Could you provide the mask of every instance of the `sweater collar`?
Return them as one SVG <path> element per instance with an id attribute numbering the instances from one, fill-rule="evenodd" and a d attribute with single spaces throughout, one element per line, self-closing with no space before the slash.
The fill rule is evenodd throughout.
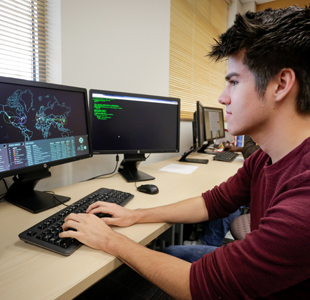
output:
<path id="1" fill-rule="evenodd" d="M 306 153 L 310 151 L 310 137 L 306 138 L 301 144 L 294 149 L 285 156 L 275 163 L 273 165 L 270 156 L 268 156 L 268 158 L 265 164 L 265 167 L 267 167 L 270 169 L 277 169 L 277 170 L 286 168 L 291 164 L 295 162 L 296 162 L 296 157 L 301 157 L 301 154 Z"/>

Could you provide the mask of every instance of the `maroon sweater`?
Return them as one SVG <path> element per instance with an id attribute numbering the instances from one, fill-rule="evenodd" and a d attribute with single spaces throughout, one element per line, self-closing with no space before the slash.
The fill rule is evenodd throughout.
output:
<path id="1" fill-rule="evenodd" d="M 302 144 L 276 163 L 272 164 L 269 156 L 261 150 L 257 151 L 244 162 L 244 166 L 238 170 L 236 175 L 228 179 L 228 181 L 203 194 L 210 218 L 215 219 L 228 216 L 240 206 L 246 204 L 251 198 L 251 231 L 244 240 L 235 242 L 222 247 L 211 253 L 203 256 L 200 260 L 192 264 L 190 275 L 190 286 L 193 299 L 223 299 L 235 300 L 246 299 L 310 299 L 310 137 L 302 143 Z"/>

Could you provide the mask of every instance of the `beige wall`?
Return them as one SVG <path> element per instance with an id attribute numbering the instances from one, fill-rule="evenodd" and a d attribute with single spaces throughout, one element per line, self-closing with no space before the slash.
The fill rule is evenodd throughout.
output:
<path id="1" fill-rule="evenodd" d="M 310 2 L 310 0 L 277 0 L 267 3 L 261 4 L 256 6 L 256 10 L 259 11 L 263 10 L 267 8 L 277 9 L 278 8 L 284 8 L 295 4 L 295 5 L 303 7 L 306 5 L 309 6 Z"/>

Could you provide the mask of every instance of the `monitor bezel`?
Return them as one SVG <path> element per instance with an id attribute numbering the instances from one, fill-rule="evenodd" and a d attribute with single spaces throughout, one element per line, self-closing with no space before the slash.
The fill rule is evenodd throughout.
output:
<path id="1" fill-rule="evenodd" d="M 92 157 L 93 155 L 92 151 L 91 132 L 89 113 L 88 106 L 87 89 L 83 88 L 70 86 L 51 83 L 42 82 L 38 81 L 32 81 L 21 79 L 0 76 L 0 83 L 17 85 L 22 86 L 31 87 L 46 88 L 60 90 L 70 91 L 82 93 L 84 94 L 84 104 L 85 118 L 87 129 L 88 141 L 89 149 L 89 153 L 73 157 L 58 160 L 39 164 L 38 165 L 28 166 L 16 169 L 0 172 L 0 179 L 10 176 L 29 173 L 37 171 L 49 169 L 51 167 L 68 163 Z"/>
<path id="2" fill-rule="evenodd" d="M 127 150 L 129 149 L 119 150 L 112 149 L 106 150 L 101 150 L 93 149 L 93 155 L 102 154 L 137 154 L 160 153 L 179 153 L 180 149 L 180 107 L 181 103 L 179 98 L 160 96 L 151 95 L 126 92 L 113 91 L 107 90 L 93 89 L 89 89 L 89 105 L 90 113 L 91 131 L 93 134 L 92 121 L 91 123 L 92 118 L 91 114 L 93 110 L 93 106 L 94 102 L 92 100 L 92 93 L 103 93 L 111 95 L 115 95 L 135 97 L 144 98 L 173 101 L 178 101 L 177 110 L 178 108 L 177 115 L 177 132 L 176 149 L 135 149 Z"/>
<path id="3" fill-rule="evenodd" d="M 203 104 L 199 101 L 197 101 L 196 104 L 196 129 L 197 145 L 197 149 L 200 149 L 202 146 L 203 148 L 204 143 L 206 140 L 205 124 L 204 115 L 204 108 Z M 200 108 L 202 111 L 202 116 L 200 114 Z M 202 121 L 202 126 L 200 126 L 201 122 Z M 202 117 L 202 120 L 201 119 Z"/>

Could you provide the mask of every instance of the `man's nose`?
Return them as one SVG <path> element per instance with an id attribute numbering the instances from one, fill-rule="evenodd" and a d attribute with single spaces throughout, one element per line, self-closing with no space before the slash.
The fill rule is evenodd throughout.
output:
<path id="1" fill-rule="evenodd" d="M 228 95 L 226 91 L 226 89 L 224 89 L 224 90 L 220 96 L 219 95 L 218 102 L 223 105 L 227 105 L 230 104 L 230 97 Z"/>

